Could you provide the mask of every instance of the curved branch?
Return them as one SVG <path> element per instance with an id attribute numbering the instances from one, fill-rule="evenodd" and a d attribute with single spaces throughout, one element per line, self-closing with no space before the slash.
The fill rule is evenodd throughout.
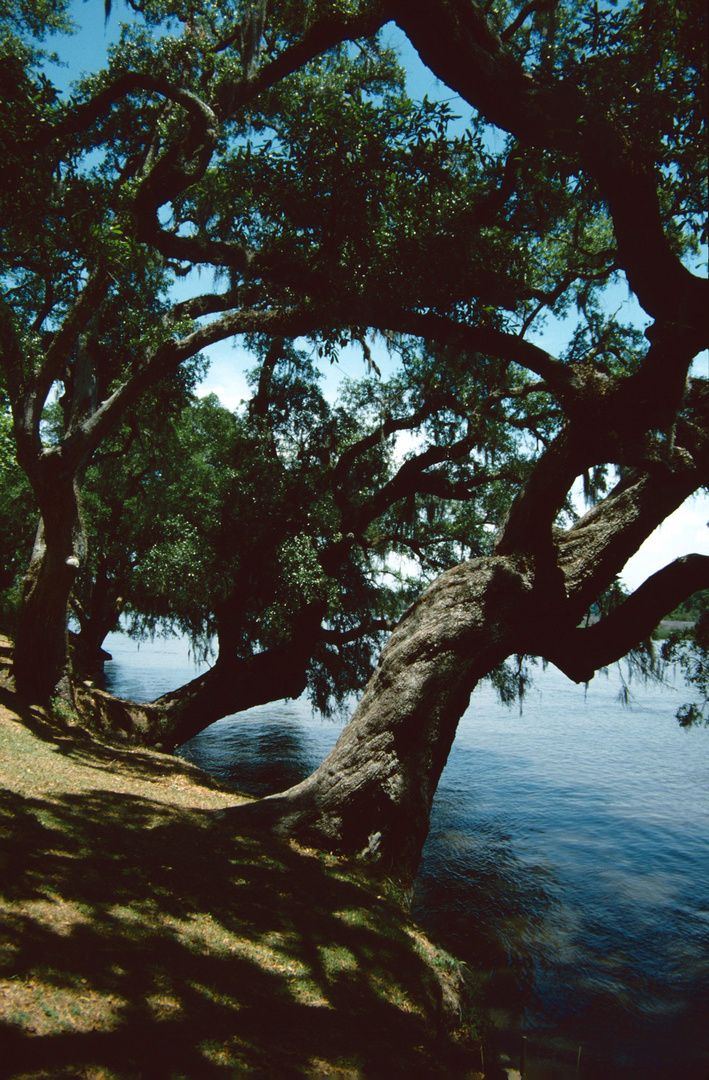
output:
<path id="1" fill-rule="evenodd" d="M 505 520 L 499 529 L 495 550 L 500 554 L 519 552 L 546 557 L 549 562 L 555 561 L 553 527 L 576 477 L 597 462 L 597 455 L 604 451 L 584 439 L 576 437 L 571 425 L 567 425 L 545 449 L 526 482 L 511 504 Z"/>
<path id="2" fill-rule="evenodd" d="M 34 377 L 35 387 L 34 424 L 38 425 L 47 395 L 54 381 L 61 377 L 68 359 L 75 347 L 79 335 L 84 329 L 108 291 L 111 278 L 104 266 L 99 265 L 91 273 L 59 328 L 54 335 L 45 356 Z"/>
<path id="3" fill-rule="evenodd" d="M 416 492 L 447 500 L 464 501 L 471 499 L 473 495 L 481 486 L 502 481 L 519 481 L 519 471 L 512 471 L 503 470 L 496 472 L 480 472 L 465 480 L 457 481 L 450 480 L 443 472 L 424 472 L 417 483 Z"/>
<path id="4" fill-rule="evenodd" d="M 207 315 L 219 313 L 234 309 L 239 303 L 239 296 L 238 291 L 230 291 L 226 293 L 204 294 L 181 301 L 173 305 L 166 314 L 165 323 L 174 324 L 183 318 L 196 319 Z"/>
<path id="5" fill-rule="evenodd" d="M 123 98 L 137 91 L 155 93 L 184 107 L 194 122 L 211 125 L 217 121 L 211 108 L 194 94 L 180 86 L 175 86 L 166 77 L 135 72 L 126 72 L 117 77 L 88 101 L 76 106 L 54 125 L 39 131 L 33 137 L 33 145 L 47 145 L 61 136 L 82 133 Z"/>
<path id="6" fill-rule="evenodd" d="M 115 390 L 80 427 L 73 449 L 78 458 L 89 457 L 129 406 L 135 402 L 143 392 L 166 374 L 211 344 L 239 335 L 261 333 L 273 337 L 296 337 L 313 332 L 323 325 L 323 315 L 315 310 L 290 309 L 271 311 L 247 309 L 225 314 L 222 318 L 196 329 L 179 340 L 170 339 L 157 346 L 151 353 L 146 355 L 140 368 Z"/>
<path id="7" fill-rule="evenodd" d="M 502 41 L 506 42 L 513 36 L 531 14 L 540 11 L 544 11 L 555 6 L 559 0 L 532 0 L 523 6 L 514 19 L 505 29 L 501 35 Z"/>
<path id="8" fill-rule="evenodd" d="M 448 446 L 432 446 L 404 462 L 392 478 L 377 492 L 360 506 L 343 513 L 343 531 L 360 537 L 369 524 L 400 500 L 417 493 L 427 468 L 442 462 L 458 460 L 469 452 L 477 442 L 477 435 L 471 434 Z"/>
<path id="9" fill-rule="evenodd" d="M 391 17 L 387 10 L 389 4 L 375 3 L 368 6 L 364 13 L 349 17 L 328 16 L 317 21 L 309 28 L 298 42 L 285 48 L 281 54 L 267 64 L 257 73 L 246 77 L 237 82 L 226 82 L 217 88 L 214 100 L 215 108 L 223 119 L 228 118 L 259 94 L 301 68 L 304 64 L 344 41 L 372 37 Z"/>
<path id="10" fill-rule="evenodd" d="M 620 659 L 641 642 L 649 637 L 663 618 L 696 592 L 709 586 L 709 556 L 692 554 L 677 559 L 650 577 L 619 606 L 593 626 L 566 632 L 544 651 L 545 658 L 557 666 L 575 682 L 585 682 L 591 679 L 595 671 Z"/>
<path id="11" fill-rule="evenodd" d="M 448 399 L 444 400 L 442 396 L 433 396 L 426 401 L 422 407 L 408 417 L 395 418 L 389 417 L 369 434 L 356 442 L 342 453 L 335 466 L 333 473 L 333 486 L 336 490 L 341 489 L 349 470 L 357 459 L 396 432 L 416 429 L 425 420 L 445 404 L 448 403 Z"/>
<path id="12" fill-rule="evenodd" d="M 589 384 L 585 413 L 578 413 L 546 449 L 521 492 L 513 501 L 497 542 L 497 552 L 551 553 L 553 524 L 576 478 L 595 465 L 613 463 L 629 470 L 613 491 L 566 532 L 557 532 L 559 559 L 569 595 L 586 598 L 585 606 L 610 583 L 655 528 L 709 478 L 709 443 L 705 434 L 709 420 L 709 390 L 703 382 L 692 380 L 685 392 L 684 413 L 675 421 L 675 446 L 651 442 L 647 429 L 657 426 L 663 410 L 663 392 L 671 420 L 676 418 L 679 405 L 675 388 L 666 381 L 651 389 L 644 379 L 648 394 L 642 397 L 632 375 L 615 390 L 603 393 L 604 385 L 601 381 L 595 401 L 593 384 Z"/>
<path id="13" fill-rule="evenodd" d="M 200 264 L 229 267 L 241 274 L 245 274 L 254 256 L 253 250 L 243 245 L 227 241 L 207 240 L 194 236 L 182 236 L 161 228 L 157 214 L 158 206 L 154 207 L 154 212 L 149 215 L 146 211 L 147 202 L 141 209 L 138 239 L 151 246 L 167 259 L 183 263 Z"/>
<path id="14" fill-rule="evenodd" d="M 18 458 L 30 479 L 34 476 L 36 463 L 42 451 L 39 427 L 43 408 L 52 385 L 64 373 L 66 362 L 76 345 L 78 338 L 108 289 L 109 275 L 100 265 L 92 272 L 54 335 L 44 356 L 29 375 L 24 372 L 29 359 L 24 355 L 21 338 L 18 334 L 10 308 L 3 302 L 0 306 L 0 346 L 3 362 L 6 369 L 12 404 Z"/>
<path id="15" fill-rule="evenodd" d="M 477 352 L 487 353 L 516 364 L 536 374 L 548 384 L 548 389 L 554 393 L 564 402 L 583 388 L 573 369 L 538 346 L 516 335 L 491 328 L 471 326 L 460 322 L 450 317 L 431 313 L 401 310 L 374 309 L 369 311 L 366 317 L 369 325 L 379 330 L 407 334 L 461 347 Z"/>
<path id="16" fill-rule="evenodd" d="M 707 282 L 694 276 L 683 265 L 665 236 L 655 176 L 627 136 L 610 117 L 594 115 L 594 105 L 577 85 L 537 79 L 521 67 L 492 28 L 480 7 L 469 0 L 442 0 L 420 5 L 401 0 L 391 0 L 396 22 L 406 34 L 425 64 L 444 82 L 493 123 L 521 141 L 561 151 L 575 168 L 576 161 L 597 181 L 610 210 L 618 242 L 619 260 L 639 301 L 649 315 L 693 326 L 706 342 L 707 330 Z"/>
<path id="17" fill-rule="evenodd" d="M 702 485 L 702 476 L 688 455 L 678 454 L 673 464 L 658 462 L 646 471 L 636 470 L 620 481 L 604 500 L 590 510 L 574 526 L 562 533 L 557 533 L 558 563 L 564 578 L 570 624 L 574 626 L 598 596 L 610 586 L 630 558 L 657 527 Z"/>

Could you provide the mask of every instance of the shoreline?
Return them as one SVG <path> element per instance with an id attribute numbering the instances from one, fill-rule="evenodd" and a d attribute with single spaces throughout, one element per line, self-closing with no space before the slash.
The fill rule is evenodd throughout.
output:
<path id="1" fill-rule="evenodd" d="M 8 1078 L 73 1077 L 102 1080 L 157 1076 L 216 1077 L 252 1072 L 272 1076 L 444 1075 L 477 1078 L 511 1075 L 497 1065 L 480 1072 L 481 1046 L 472 1025 L 484 1023 L 464 966 L 429 941 L 389 890 L 334 860 L 270 838 L 232 834 L 220 821 L 220 810 L 244 799 L 180 758 L 145 750 L 118 750 L 37 709 L 23 708 L 6 684 L 0 690 L 0 746 L 3 964 L 0 970 L 0 1037 Z"/>

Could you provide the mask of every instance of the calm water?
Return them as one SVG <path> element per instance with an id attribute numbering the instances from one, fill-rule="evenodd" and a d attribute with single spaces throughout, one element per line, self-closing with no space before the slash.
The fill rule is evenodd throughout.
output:
<path id="1" fill-rule="evenodd" d="M 527 1033 L 529 1068 L 548 1078 L 574 1076 L 581 1047 L 580 1075 L 598 1080 L 671 1080 L 676 1077 L 709 1078 L 709 730 L 681 732 L 673 716 L 683 690 L 636 687 L 631 709 L 618 704 L 618 676 L 596 678 L 586 693 L 552 668 L 539 672 L 521 715 L 500 705 L 491 690 L 479 687 L 463 720 L 438 791 L 414 901 L 417 916 L 434 936 L 489 975 L 488 994 L 503 1049 L 516 1057 L 522 1032 Z M 307 776 L 334 744 L 341 726 L 312 716 L 306 701 L 275 703 L 217 722 L 181 750 L 182 755 L 244 791 L 261 794 L 281 789 Z M 124 696 L 147 701 L 196 674 L 181 641 L 137 646 L 115 635 L 106 646 L 116 659 L 106 665 L 110 689 Z"/>

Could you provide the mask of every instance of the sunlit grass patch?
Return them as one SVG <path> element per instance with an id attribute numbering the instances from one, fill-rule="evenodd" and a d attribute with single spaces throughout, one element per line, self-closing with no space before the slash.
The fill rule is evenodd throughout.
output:
<path id="1" fill-rule="evenodd" d="M 121 1014 L 126 1005 L 126 1001 L 111 994 L 97 992 L 87 986 L 68 987 L 55 985 L 49 980 L 30 978 L 26 980 L 0 980 L 0 1018 L 4 1024 L 20 1027 L 37 1036 L 55 1034 L 66 1031 L 83 1032 L 112 1030 L 121 1023 Z"/>
<path id="2" fill-rule="evenodd" d="M 0 976 L 0 1044 L 13 1058 L 5 1073 L 16 1080 L 124 1080 L 139 1075 L 195 1078 L 225 1069 L 235 1075 L 334 1076 L 447 1074 L 441 1053 L 441 1005 L 449 978 L 389 887 L 340 861 L 258 833 L 235 834 L 221 810 L 225 793 L 201 788 L 192 775 L 173 784 L 180 763 L 140 754 L 135 762 L 111 762 L 100 745 L 94 767 L 90 739 L 77 754 L 58 750 L 45 730 L 36 735 L 13 720 L 10 741 L 0 745 L 0 760 L 10 784 L 0 791 Z M 56 1062 L 51 1038 L 60 1037 L 67 1065 Z M 34 766 L 25 772 L 28 751 Z"/>
<path id="3" fill-rule="evenodd" d="M 184 1019 L 185 1015 L 184 1005 L 182 1001 L 178 998 L 169 994 L 161 993 L 156 993 L 147 996 L 145 1001 L 154 1018 L 159 1021 L 171 1021 L 177 1019 Z"/>
<path id="4" fill-rule="evenodd" d="M 11 903 L 0 901 L 0 919 L 7 920 L 13 916 L 23 916 L 45 926 L 60 935 L 69 935 L 78 924 L 90 924 L 92 916 L 90 906 L 74 901 L 69 901 L 46 890 L 45 898 Z"/>
<path id="5" fill-rule="evenodd" d="M 423 1018 L 425 1014 L 424 1002 L 416 999 L 415 990 L 411 985 L 407 990 L 404 984 L 404 980 L 399 980 L 390 972 L 380 969 L 375 969 L 367 972 L 367 980 L 370 988 L 385 1002 L 404 1012 L 414 1014 Z"/>
<path id="6" fill-rule="evenodd" d="M 347 925 L 354 927 L 368 929 L 375 932 L 378 929 L 380 921 L 374 913 L 368 908 L 363 906 L 344 909 L 333 913 L 334 917 L 340 920 Z"/>
<path id="7" fill-rule="evenodd" d="M 325 974 L 329 978 L 333 978 L 345 972 L 358 970 L 358 960 L 349 949 L 341 945 L 334 943 L 318 946 L 319 959 Z"/>

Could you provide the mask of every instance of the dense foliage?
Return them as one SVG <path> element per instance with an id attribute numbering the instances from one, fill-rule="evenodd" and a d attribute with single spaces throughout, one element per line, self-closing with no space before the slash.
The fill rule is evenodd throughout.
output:
<path id="1" fill-rule="evenodd" d="M 398 569 L 412 558 L 427 581 L 463 560 L 502 553 L 550 566 L 553 530 L 569 529 L 578 517 L 569 493 L 580 475 L 589 501 L 600 506 L 641 471 L 685 468 L 675 494 L 704 486 L 705 386 L 687 373 L 705 338 L 702 283 L 690 273 L 706 240 L 706 12 L 699 2 L 509 4 L 443 0 L 419 12 L 400 2 L 184 4 L 144 0 L 117 34 L 106 69 L 80 79 L 64 98 L 42 69 L 42 39 L 66 26 L 63 6 L 15 0 L 5 6 L 0 51 L 5 169 L 2 184 L 2 378 L 13 412 L 17 459 L 30 484 L 43 524 L 26 580 L 19 626 L 17 673 L 26 688 L 47 693 L 63 671 L 69 597 L 90 652 L 123 611 L 137 630 L 170 625 L 239 662 L 308 639 L 307 675 L 317 704 L 363 683 L 382 636 L 414 593 Z M 239 336 L 255 363 L 252 399 L 234 416 L 210 400 L 195 402 L 187 366 L 210 344 Z M 429 67 L 473 108 L 469 120 L 445 101 L 412 100 L 394 44 L 406 37 Z M 333 403 L 319 388 L 319 371 L 347 348 L 361 350 L 363 374 Z M 623 315 L 616 297 L 629 286 L 653 324 L 645 331 Z M 546 322 L 566 333 L 556 357 L 537 344 Z M 589 582 L 586 613 L 610 587 Z M 643 539 L 640 528 L 624 548 L 626 559 Z"/>

